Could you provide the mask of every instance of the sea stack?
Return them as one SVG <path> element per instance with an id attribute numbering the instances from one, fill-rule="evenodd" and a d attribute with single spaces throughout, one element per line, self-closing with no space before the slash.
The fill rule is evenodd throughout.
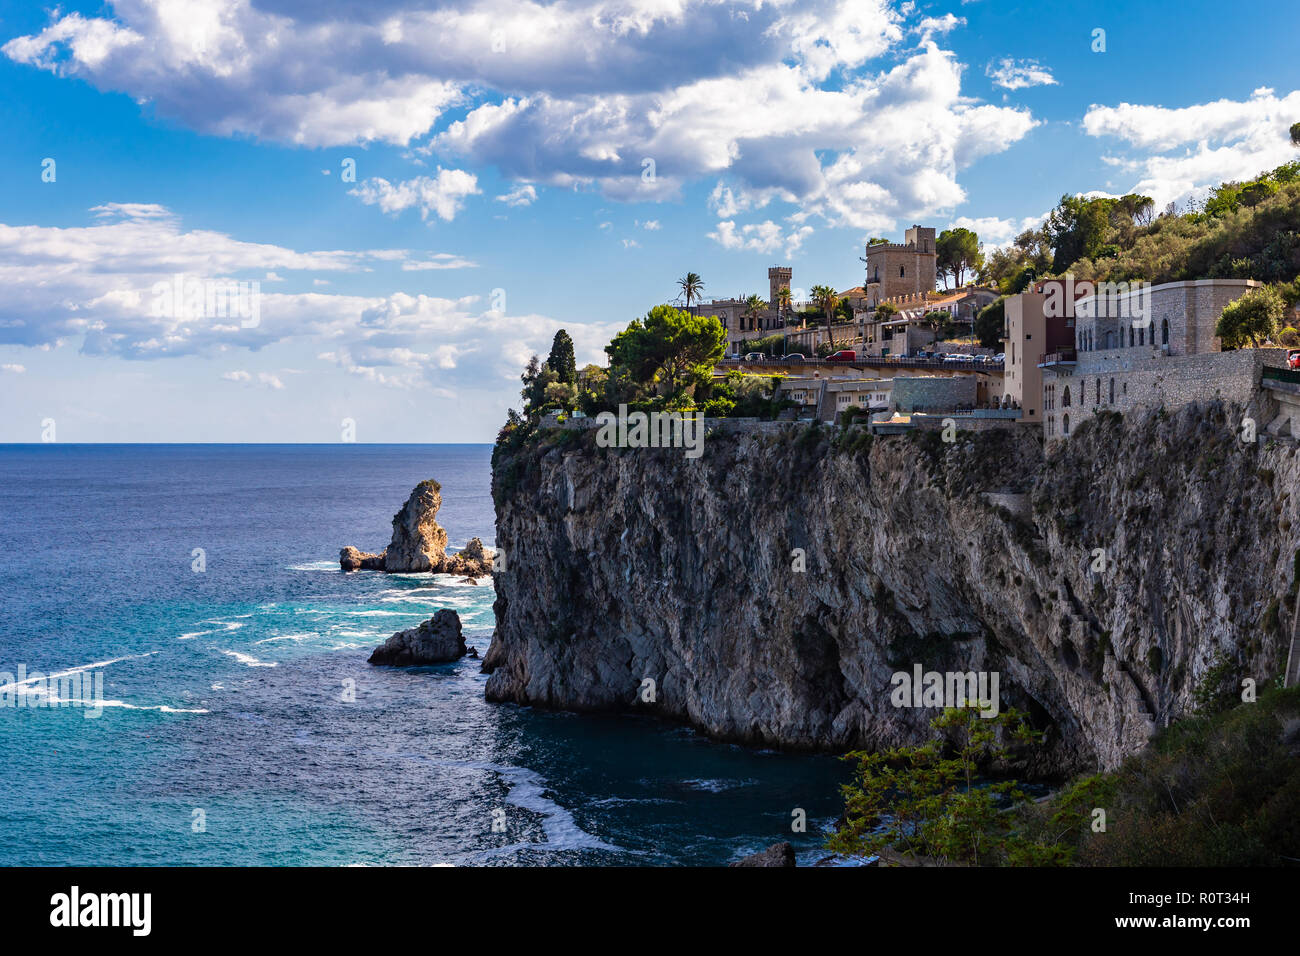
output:
<path id="1" fill-rule="evenodd" d="M 435 520 L 442 503 L 440 483 L 429 478 L 417 485 L 401 509 L 393 518 L 391 539 L 387 548 L 378 554 L 361 551 L 354 547 L 344 547 L 340 553 L 340 565 L 343 571 L 380 570 L 390 573 L 429 572 L 465 575 L 475 577 L 491 574 L 493 567 L 493 552 L 485 547 L 479 538 L 472 538 L 463 550 L 450 557 L 446 555 L 447 533 Z"/>
<path id="2" fill-rule="evenodd" d="M 466 655 L 468 649 L 464 639 L 460 620 L 456 611 L 444 608 L 437 611 L 433 617 L 414 628 L 397 632 L 373 652 L 369 659 L 369 664 L 404 667 L 436 664 L 454 661 Z"/>

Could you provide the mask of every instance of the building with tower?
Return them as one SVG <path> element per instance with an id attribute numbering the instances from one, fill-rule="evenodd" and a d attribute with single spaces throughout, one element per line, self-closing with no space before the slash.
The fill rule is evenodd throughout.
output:
<path id="1" fill-rule="evenodd" d="M 881 243 L 865 246 L 866 280 L 865 285 L 868 305 L 873 307 L 886 299 L 933 292 L 936 286 L 937 272 L 936 229 L 914 225 L 906 230 L 904 243 Z"/>

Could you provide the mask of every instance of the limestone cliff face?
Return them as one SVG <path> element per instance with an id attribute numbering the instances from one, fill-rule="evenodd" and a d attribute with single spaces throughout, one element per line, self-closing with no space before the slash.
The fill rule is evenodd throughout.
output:
<path id="1" fill-rule="evenodd" d="M 1047 774 L 1114 766 L 1145 743 L 1154 727 L 1187 713 L 1215 662 L 1233 661 L 1228 680 L 1271 680 L 1284 665 L 1295 588 L 1300 462 L 1293 445 L 1243 445 L 1233 431 L 1241 412 L 1217 405 L 1130 417 L 1100 416 L 1045 459 L 1032 433 L 981 432 L 946 445 L 933 433 L 851 442 L 799 427 L 784 434 L 709 435 L 698 461 L 670 449 L 597 449 L 590 433 L 543 439 L 498 457 L 494 473 L 499 542 L 509 561 L 497 578 L 496 633 L 485 661 L 490 699 L 578 710 L 639 709 L 689 723 L 718 738 L 782 747 L 837 750 L 918 742 L 937 710 L 894 707 L 890 677 L 898 671 L 997 671 L 1003 705 L 1026 711 L 1047 737 L 1028 770 Z M 792 570 L 794 548 L 805 552 L 806 571 Z M 654 680 L 654 702 L 646 701 L 644 680 Z"/>

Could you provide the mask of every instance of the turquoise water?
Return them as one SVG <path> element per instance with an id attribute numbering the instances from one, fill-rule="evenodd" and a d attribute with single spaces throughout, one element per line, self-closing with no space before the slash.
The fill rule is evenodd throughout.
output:
<path id="1" fill-rule="evenodd" d="M 365 658 L 385 638 L 447 606 L 459 611 L 470 645 L 485 653 L 491 637 L 493 590 L 444 576 L 338 572 L 337 552 L 345 544 L 378 551 L 387 541 L 392 516 L 418 481 L 433 476 L 444 485 L 440 517 L 454 549 L 473 536 L 494 539 L 488 446 L 47 446 L 0 446 L 0 672 L 102 673 L 106 705 L 97 719 L 76 707 L 0 707 L 0 864 L 159 865 L 421 864 L 720 864 L 784 838 L 796 843 L 803 863 L 822 858 L 820 830 L 841 810 L 836 790 L 847 769 L 833 758 L 775 754 L 710 742 L 689 730 L 640 717 L 584 716 L 485 703 L 478 660 L 410 671 L 370 667 Z M 806 810 L 810 833 L 790 834 L 791 811 Z M 204 549 L 205 570 L 193 571 L 195 548 Z"/>

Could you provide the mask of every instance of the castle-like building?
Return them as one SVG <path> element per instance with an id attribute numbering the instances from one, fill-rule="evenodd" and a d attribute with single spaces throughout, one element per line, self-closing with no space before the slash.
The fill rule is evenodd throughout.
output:
<path id="1" fill-rule="evenodd" d="M 936 229 L 914 225 L 906 230 L 904 243 L 879 243 L 865 246 L 866 280 L 864 287 L 868 307 L 872 307 L 887 299 L 933 292 L 936 288 L 937 274 Z"/>

